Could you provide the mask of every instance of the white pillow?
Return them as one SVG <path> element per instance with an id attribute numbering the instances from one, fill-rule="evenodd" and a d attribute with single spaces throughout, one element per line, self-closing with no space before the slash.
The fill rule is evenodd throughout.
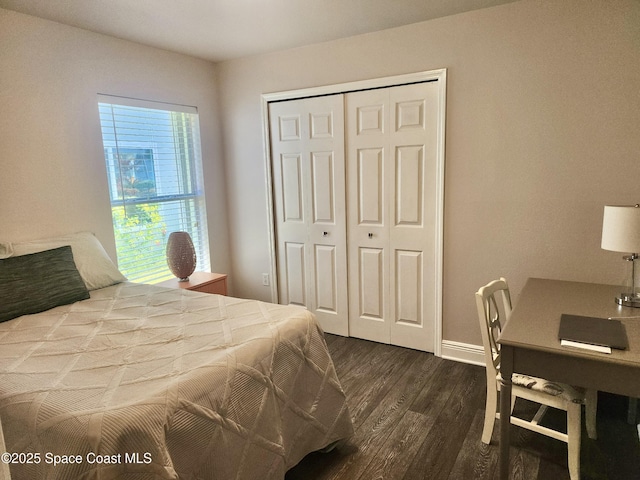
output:
<path id="1" fill-rule="evenodd" d="M 91 232 L 81 232 L 52 238 L 10 244 L 9 248 L 4 247 L 8 251 L 13 250 L 12 255 L 17 256 L 44 251 L 67 245 L 71 246 L 75 264 L 88 290 L 93 290 L 126 281 L 126 279 L 112 261 L 97 238 Z"/>

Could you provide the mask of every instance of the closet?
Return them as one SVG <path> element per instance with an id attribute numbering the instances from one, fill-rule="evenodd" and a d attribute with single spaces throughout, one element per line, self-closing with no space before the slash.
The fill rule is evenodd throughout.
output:
<path id="1" fill-rule="evenodd" d="M 442 182 L 443 178 L 444 89 L 440 79 L 402 85 L 343 91 L 339 93 L 268 102 L 269 142 L 276 270 L 278 301 L 306 306 L 316 315 L 324 331 L 433 352 L 438 345 L 441 299 Z"/>

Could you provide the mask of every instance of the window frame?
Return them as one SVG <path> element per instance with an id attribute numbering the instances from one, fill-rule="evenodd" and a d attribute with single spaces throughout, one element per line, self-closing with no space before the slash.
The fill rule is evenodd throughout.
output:
<path id="1" fill-rule="evenodd" d="M 110 204 L 119 266 L 130 281 L 142 281 L 146 283 L 157 283 L 174 277 L 166 264 L 166 242 L 171 231 L 189 231 L 197 251 L 197 271 L 210 271 L 210 258 L 198 112 L 196 107 L 99 94 L 98 105 L 107 180 L 109 187 Z M 148 155 L 152 158 L 142 160 L 153 164 L 152 172 L 147 177 L 153 176 L 152 187 L 142 193 L 135 190 L 135 163 L 128 178 L 121 165 L 121 155 Z M 132 253 L 135 249 L 122 240 L 126 234 L 141 236 L 146 233 L 155 237 L 153 248 L 137 250 L 137 256 Z M 170 133 L 162 132 L 158 137 L 164 146 L 155 143 L 155 137 L 146 130 L 125 126 L 128 117 L 142 119 L 139 124 L 161 129 L 164 121 L 169 121 Z M 149 223 L 131 226 L 117 225 L 128 218 L 136 215 L 146 216 Z M 125 178 L 130 179 L 129 189 L 135 193 L 125 193 Z M 145 232 L 159 227 L 162 232 L 162 239 L 158 238 L 158 233 Z M 116 109 L 129 113 L 116 118 Z M 121 132 L 137 132 L 130 138 Z M 161 226 L 165 223 L 173 225 L 166 229 Z M 161 241 L 162 263 L 159 255 Z M 143 154 L 136 154 L 134 150 L 141 150 Z M 141 258 L 136 264 L 132 259 Z M 119 134 L 127 140 L 119 140 Z"/>

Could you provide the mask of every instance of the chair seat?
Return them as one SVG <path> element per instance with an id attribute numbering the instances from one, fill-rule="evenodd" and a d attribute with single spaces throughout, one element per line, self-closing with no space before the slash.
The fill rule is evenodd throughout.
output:
<path id="1" fill-rule="evenodd" d="M 567 384 L 556 382 L 552 382 L 547 380 L 532 376 L 514 373 L 512 377 L 512 383 L 517 386 L 544 393 L 553 396 L 557 396 L 574 403 L 584 403 L 585 394 L 585 390 L 579 387 L 574 387 Z M 497 380 L 500 381 L 500 376 L 498 373 Z"/>

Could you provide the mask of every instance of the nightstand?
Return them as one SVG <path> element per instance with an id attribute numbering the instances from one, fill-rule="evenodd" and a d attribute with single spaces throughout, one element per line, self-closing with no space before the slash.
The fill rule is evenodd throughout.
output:
<path id="1" fill-rule="evenodd" d="M 158 286 L 173 288 L 179 288 L 206 293 L 225 295 L 227 294 L 227 274 L 223 274 L 204 272 L 193 272 L 190 276 L 188 281 L 184 282 L 179 282 L 177 278 L 175 278 L 158 283 Z"/>

